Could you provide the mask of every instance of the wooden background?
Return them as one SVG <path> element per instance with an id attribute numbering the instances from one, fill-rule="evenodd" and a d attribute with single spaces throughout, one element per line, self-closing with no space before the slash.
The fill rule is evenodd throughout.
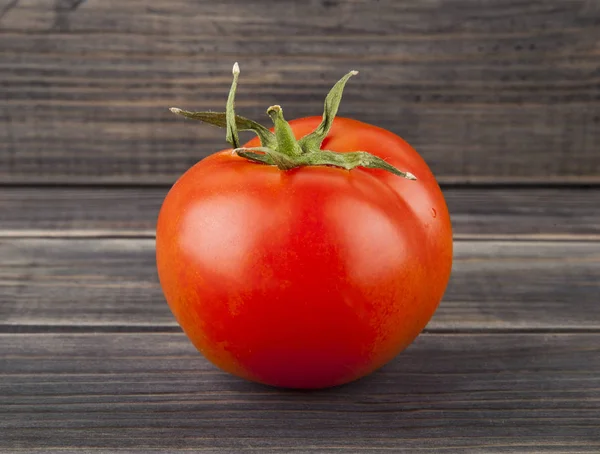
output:
<path id="1" fill-rule="evenodd" d="M 362 72 L 350 82 L 340 113 L 379 125 L 402 135 L 422 153 L 442 182 L 597 182 L 600 178 L 600 2 L 594 0 L 536 1 L 510 0 L 336 0 L 308 1 L 180 0 L 159 1 L 135 0 L 4 0 L 0 22 L 2 54 L 1 71 L 0 181 L 9 182 L 170 183 L 196 160 L 224 146 L 222 130 L 185 123 L 166 110 L 173 105 L 199 110 L 223 110 L 233 61 L 239 60 L 242 70 L 238 103 L 240 114 L 269 122 L 264 109 L 275 103 L 283 105 L 289 118 L 320 114 L 322 99 L 331 85 L 351 68 Z"/>
<path id="2" fill-rule="evenodd" d="M 600 1 L 596 0 L 251 0 L 0 0 L 0 452 L 143 452 L 184 450 L 218 452 L 600 452 Z M 167 107 L 223 110 L 234 60 L 242 67 L 237 106 L 239 113 L 267 123 L 266 106 L 282 103 L 288 118 L 320 114 L 325 93 L 350 68 L 361 72 L 349 82 L 340 113 L 396 131 L 418 149 L 438 177 L 449 205 L 455 232 L 455 262 L 449 289 L 435 317 L 413 345 L 382 371 L 346 387 L 311 393 L 283 391 L 247 383 L 218 372 L 195 351 L 173 320 L 159 288 L 154 263 L 154 224 L 161 201 L 176 177 L 204 156 L 225 146 L 224 131 L 175 118 Z"/>

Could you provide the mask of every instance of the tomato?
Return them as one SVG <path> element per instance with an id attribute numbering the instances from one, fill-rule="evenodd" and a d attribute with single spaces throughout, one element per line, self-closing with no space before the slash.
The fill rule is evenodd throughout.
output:
<path id="1" fill-rule="evenodd" d="M 336 117 L 320 147 L 340 154 L 362 150 L 416 176 L 416 182 L 377 168 L 357 167 L 351 170 L 332 166 L 308 165 L 285 170 L 251 161 L 228 149 L 212 154 L 189 169 L 170 190 L 159 213 L 156 243 L 158 272 L 165 297 L 176 319 L 198 350 L 219 368 L 243 378 L 270 385 L 295 388 L 321 388 L 343 384 L 365 376 L 390 361 L 416 338 L 436 311 L 449 279 L 452 260 L 452 234 L 449 214 L 441 191 L 426 163 L 406 141 L 388 131 L 353 119 Z M 298 141 L 320 125 L 321 116 L 293 120 L 288 125 Z M 255 138 L 243 148 L 257 148 L 261 143 Z"/>

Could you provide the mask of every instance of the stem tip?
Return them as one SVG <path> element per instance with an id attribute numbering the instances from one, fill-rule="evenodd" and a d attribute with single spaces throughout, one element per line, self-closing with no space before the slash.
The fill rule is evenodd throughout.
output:
<path id="1" fill-rule="evenodd" d="M 175 114 L 179 114 L 183 111 L 181 109 L 174 107 L 169 108 L 170 111 Z"/>
<path id="2" fill-rule="evenodd" d="M 236 61 L 233 66 L 232 73 L 234 75 L 238 74 L 240 73 L 240 69 L 238 64 Z"/>
<path id="3" fill-rule="evenodd" d="M 409 180 L 417 180 L 416 176 L 409 172 L 405 172 L 405 178 Z"/>
<path id="4" fill-rule="evenodd" d="M 274 106 L 270 106 L 267 110 L 267 114 L 270 115 L 273 113 L 277 113 L 282 111 L 282 110 L 281 106 L 277 105 L 272 105 Z"/>
<path id="5" fill-rule="evenodd" d="M 355 70 L 351 70 L 353 71 L 350 71 L 350 73 L 353 77 L 354 76 L 360 73 L 358 72 L 360 71 Z"/>

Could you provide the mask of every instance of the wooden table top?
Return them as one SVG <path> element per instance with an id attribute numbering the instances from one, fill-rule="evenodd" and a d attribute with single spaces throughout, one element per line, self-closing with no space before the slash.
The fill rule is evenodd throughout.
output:
<path id="1" fill-rule="evenodd" d="M 600 205 L 600 189 L 445 189 L 456 229 L 455 265 L 448 291 L 434 318 L 414 344 L 383 369 L 355 383 L 333 389 L 311 392 L 281 390 L 246 382 L 216 370 L 193 347 L 176 324 L 162 296 L 155 270 L 153 228 L 156 211 L 167 188 L 2 188 L 0 200 L 4 215 L 0 222 L 0 452 L 69 452 L 73 449 L 89 452 L 213 451 L 242 452 L 357 452 L 421 450 L 465 452 L 600 451 Z"/>

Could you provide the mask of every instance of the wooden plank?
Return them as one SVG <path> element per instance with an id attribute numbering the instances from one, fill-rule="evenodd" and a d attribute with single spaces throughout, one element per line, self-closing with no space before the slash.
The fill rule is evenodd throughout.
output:
<path id="1" fill-rule="evenodd" d="M 242 0 L 203 2 L 184 0 L 147 2 L 142 0 L 58 1 L 33 0 L 8 2 L 0 20 L 0 99 L 0 182 L 44 181 L 115 182 L 170 182 L 198 159 L 225 146 L 222 131 L 190 124 L 172 116 L 165 108 L 173 105 L 201 109 L 222 109 L 229 83 L 229 70 L 234 60 L 239 60 L 243 70 L 238 105 L 242 114 L 267 121 L 263 111 L 269 104 L 282 103 L 289 118 L 318 114 L 328 87 L 350 68 L 362 70 L 345 95 L 341 114 L 374 123 L 402 135 L 420 151 L 441 181 L 600 181 L 600 97 L 598 83 L 599 3 L 591 0 L 528 1 L 512 0 L 464 0 L 384 2 L 349 0 L 254 2 L 250 5 Z"/>
<path id="2" fill-rule="evenodd" d="M 158 211 L 169 188 L 129 188 L 125 187 L 117 188 L 5 187 L 0 189 L 0 237 L 39 236 L 138 236 L 153 237 Z M 572 235 L 600 236 L 600 188 L 579 189 L 575 188 L 545 189 L 517 188 L 488 188 L 484 189 L 445 187 L 443 189 L 452 216 L 454 235 L 462 239 L 477 236 L 497 237 L 518 236 L 538 239 L 564 237 Z"/>
<path id="3" fill-rule="evenodd" d="M 24 326 L 34 329 L 131 329 L 146 328 L 174 330 L 177 326 L 164 300 L 155 271 L 154 241 L 150 239 L 1 239 L 0 244 L 0 330 L 17 330 Z M 493 329 L 504 330 L 538 330 L 542 329 L 595 330 L 600 329 L 600 242 L 550 242 L 460 241 L 455 244 L 454 269 L 446 295 L 428 329 L 432 331 Z"/>
<path id="4" fill-rule="evenodd" d="M 157 217 L 162 203 L 170 187 L 154 188 L 129 188 L 125 187 L 115 188 L 96 187 L 92 188 L 78 187 L 65 188 L 57 187 L 0 187 L 0 210 L 2 214 L 0 221 L 0 236 L 36 234 L 42 236 L 54 232 L 64 235 L 73 234 L 79 231 L 116 236 L 123 235 L 154 236 Z"/>
<path id="5" fill-rule="evenodd" d="M 600 188 L 588 189 L 563 188 L 551 189 L 531 189 L 522 187 L 510 189 L 497 189 L 487 188 L 483 189 L 469 188 L 458 189 L 454 188 L 443 189 L 451 215 L 455 236 L 463 237 L 489 235 L 547 238 L 569 235 L 600 235 Z"/>
<path id="6" fill-rule="evenodd" d="M 311 393 L 279 390 L 246 382 L 217 371 L 195 351 L 183 334 L 54 334 L 0 335 L 1 427 L 0 448 L 8 451 L 61 448 L 81 449 L 182 450 L 224 449 L 228 452 L 310 452 L 393 450 L 433 450 L 437 452 L 529 452 L 556 451 L 597 452 L 600 447 L 600 334 L 531 334 L 423 335 L 406 351 L 376 374 L 346 386 Z"/>

